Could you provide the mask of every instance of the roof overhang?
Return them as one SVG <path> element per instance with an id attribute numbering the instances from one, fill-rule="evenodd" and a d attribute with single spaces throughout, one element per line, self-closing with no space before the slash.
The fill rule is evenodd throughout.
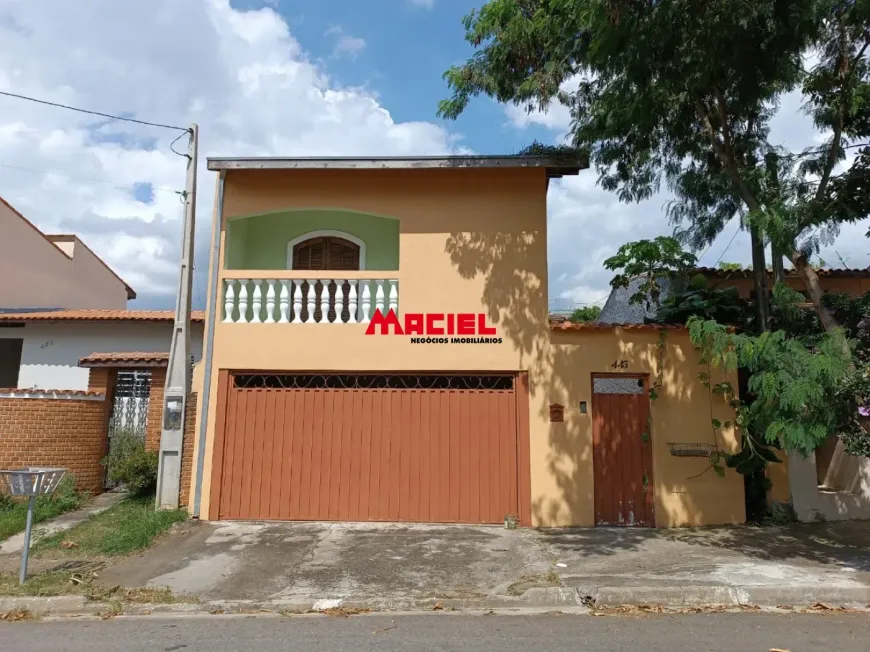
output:
<path id="1" fill-rule="evenodd" d="M 282 157 L 243 157 L 239 158 L 211 157 L 207 159 L 208 169 L 212 171 L 243 170 L 383 170 L 492 169 L 539 168 L 546 169 L 548 179 L 579 174 L 580 170 L 588 168 L 588 158 L 582 157 L 568 159 L 534 156 L 474 156 L 369 157 L 365 158 L 343 157 L 288 158 Z"/>
<path id="2" fill-rule="evenodd" d="M 169 352 L 161 352 L 152 353 L 144 352 L 109 352 L 107 353 L 94 353 L 79 360 L 78 366 L 88 368 L 159 368 L 168 366 Z"/>

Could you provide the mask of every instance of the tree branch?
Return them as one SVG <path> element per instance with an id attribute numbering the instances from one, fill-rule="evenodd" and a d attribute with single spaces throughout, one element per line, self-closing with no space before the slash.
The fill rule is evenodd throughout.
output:
<path id="1" fill-rule="evenodd" d="M 865 30 L 864 35 L 865 42 L 861 49 L 858 53 L 852 60 L 850 68 L 854 70 L 857 64 L 861 59 L 870 44 L 870 32 L 866 31 Z"/>
<path id="2" fill-rule="evenodd" d="M 838 73 L 841 83 L 839 102 L 837 113 L 837 120 L 835 124 L 831 144 L 814 201 L 819 202 L 824 197 L 832 171 L 839 157 L 842 134 L 844 128 L 846 108 L 849 99 L 848 84 L 850 59 L 848 53 L 847 31 L 841 16 L 840 23 L 840 50 L 838 68 Z"/>
<path id="3" fill-rule="evenodd" d="M 741 198 L 746 204 L 750 211 L 755 211 L 759 209 L 759 203 L 746 184 L 742 177 L 734 159 L 726 151 L 712 124 L 706 107 L 702 101 L 695 100 L 696 110 L 706 133 L 717 156 L 725 168 Z"/>
<path id="4" fill-rule="evenodd" d="M 733 144 L 728 125 L 727 113 L 724 95 L 717 87 L 715 91 L 717 102 L 718 113 L 722 131 L 725 150 L 732 159 L 735 159 Z"/>

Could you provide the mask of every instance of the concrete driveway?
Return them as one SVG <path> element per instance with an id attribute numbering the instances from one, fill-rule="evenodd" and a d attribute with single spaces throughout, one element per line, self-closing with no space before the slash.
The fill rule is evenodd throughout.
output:
<path id="1" fill-rule="evenodd" d="M 494 595 L 515 593 L 531 586 L 556 586 L 555 576 L 546 577 L 554 565 L 537 532 L 493 527 L 324 523 L 225 523 L 192 523 L 175 530 L 147 551 L 100 573 L 101 585 L 168 586 L 175 592 L 196 594 L 208 602 L 221 600 L 292 605 L 310 603 L 322 609 L 348 600 L 384 608 L 401 608 L 426 600 L 478 600 Z"/>
<path id="2" fill-rule="evenodd" d="M 507 530 L 500 527 L 325 523 L 186 523 L 174 530 L 150 549 L 102 571 L 98 582 L 108 586 L 169 586 L 174 592 L 194 594 L 206 602 L 306 610 L 353 605 L 377 609 L 427 608 L 436 604 L 487 607 L 514 601 L 547 607 L 575 604 L 761 604 L 870 603 L 870 523 L 853 522 L 771 527 L 740 527 L 669 530 L 625 529 Z"/>

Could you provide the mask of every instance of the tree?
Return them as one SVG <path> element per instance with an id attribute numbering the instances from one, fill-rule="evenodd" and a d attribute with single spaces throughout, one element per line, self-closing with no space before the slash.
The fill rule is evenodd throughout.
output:
<path id="1" fill-rule="evenodd" d="M 766 442 L 806 456 L 815 451 L 831 433 L 845 433 L 860 441 L 867 442 L 867 434 L 856 424 L 860 406 L 858 397 L 844 394 L 843 388 L 857 382 L 859 373 L 844 350 L 848 352 L 849 344 L 840 330 L 825 334 L 813 351 L 799 340 L 788 337 L 785 331 L 766 332 L 757 336 L 731 331 L 725 326 L 696 316 L 687 321 L 692 342 L 703 351 L 704 357 L 714 366 L 732 370 L 740 366 L 750 371 L 748 387 L 755 400 L 740 407 L 740 423 L 748 432 L 761 434 Z"/>
<path id="2" fill-rule="evenodd" d="M 717 268 L 724 271 L 740 271 L 744 268 L 740 263 L 732 262 L 727 262 L 723 261 L 718 263 Z"/>
<path id="3" fill-rule="evenodd" d="M 652 304 L 659 305 L 661 296 L 659 279 L 685 275 L 694 267 L 697 261 L 694 254 L 684 251 L 679 242 L 673 237 L 660 236 L 652 240 L 643 240 L 626 243 L 619 248 L 618 253 L 604 261 L 604 267 L 611 271 L 622 270 L 611 279 L 611 286 L 615 289 L 629 287 L 632 280 L 640 277 L 644 281 L 629 298 L 629 303 L 646 303 L 647 309 Z"/>
<path id="4" fill-rule="evenodd" d="M 545 109 L 554 100 L 569 106 L 573 120 L 570 135 L 572 145 L 587 150 L 602 185 L 625 201 L 647 200 L 665 182 L 676 195 L 668 214 L 694 248 L 712 241 L 730 219 L 739 214 L 752 233 L 757 296 L 767 297 L 761 234 L 768 235 L 777 252 L 786 252 L 828 332 L 837 328 L 837 321 L 824 306 L 817 276 L 808 256 L 843 223 L 863 218 L 870 209 L 870 148 L 863 148 L 846 173 L 834 174 L 848 144 L 870 137 L 870 88 L 865 53 L 870 40 L 870 0 L 718 0 L 712 3 L 699 0 L 492 0 L 465 18 L 466 38 L 478 51 L 465 64 L 451 68 L 445 75 L 453 95 L 439 105 L 439 115 L 455 119 L 475 95 L 483 94 L 533 110 Z M 819 132 L 832 134 L 824 146 L 788 152 L 768 142 L 769 123 L 783 94 L 800 87 Z M 803 66 L 805 54 L 820 51 L 820 62 L 808 73 Z"/>
<path id="5" fill-rule="evenodd" d="M 569 317 L 569 321 L 576 323 L 593 322 L 600 316 L 602 309 L 596 305 L 590 305 L 582 308 L 575 309 Z"/>

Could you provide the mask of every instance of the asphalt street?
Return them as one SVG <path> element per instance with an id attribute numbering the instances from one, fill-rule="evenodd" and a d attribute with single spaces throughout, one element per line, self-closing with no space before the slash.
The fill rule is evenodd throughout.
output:
<path id="1" fill-rule="evenodd" d="M 614 616 L 564 615 L 462 615 L 442 613 L 429 615 L 384 615 L 341 617 L 310 616 L 288 617 L 162 617 L 118 618 L 107 620 L 0 623 L 0 651 L 138 652 L 143 651 L 180 652 L 234 652 L 252 650 L 267 652 L 290 650 L 297 652 L 392 650 L 412 651 L 453 650 L 510 652 L 535 650 L 583 652 L 630 650 L 639 652 L 682 651 L 726 652 L 785 650 L 792 652 L 836 650 L 840 652 L 866 652 L 870 638 L 870 614 L 779 615 L 744 614 Z"/>

